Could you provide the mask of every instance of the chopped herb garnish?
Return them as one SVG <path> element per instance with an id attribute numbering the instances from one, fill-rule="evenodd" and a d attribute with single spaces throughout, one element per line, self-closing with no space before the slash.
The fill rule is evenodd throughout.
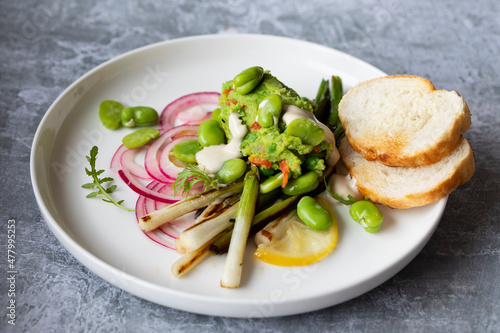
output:
<path id="1" fill-rule="evenodd" d="M 204 190 L 205 190 L 211 187 L 217 190 L 219 189 L 218 183 L 218 179 L 214 177 L 211 177 L 203 172 L 197 165 L 189 164 L 178 174 L 176 179 L 172 185 L 174 192 L 174 197 L 182 188 L 182 194 L 186 196 L 188 195 L 194 185 L 199 182 L 204 182 Z"/>

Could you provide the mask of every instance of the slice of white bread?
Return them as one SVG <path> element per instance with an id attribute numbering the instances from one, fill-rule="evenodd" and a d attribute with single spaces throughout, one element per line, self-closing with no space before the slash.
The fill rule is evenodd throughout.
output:
<path id="1" fill-rule="evenodd" d="M 396 75 L 379 78 L 364 82 L 350 89 L 343 97 L 339 105 L 339 117 L 345 130 L 345 134 L 353 148 L 369 160 L 378 160 L 382 163 L 389 166 L 401 166 L 412 167 L 436 163 L 455 149 L 459 142 L 461 135 L 470 127 L 471 119 L 469 108 L 463 98 L 455 91 L 436 90 L 431 82 L 418 76 Z"/>
<path id="2" fill-rule="evenodd" d="M 374 202 L 401 209 L 420 206 L 440 200 L 471 178 L 475 170 L 473 152 L 468 142 L 464 137 L 460 138 L 457 148 L 438 162 L 429 166 L 411 167 L 392 167 L 386 166 L 376 161 L 368 161 L 353 149 L 345 137 L 340 142 L 339 149 L 342 161 L 349 170 L 352 177 L 356 180 L 358 189 L 363 196 Z"/>

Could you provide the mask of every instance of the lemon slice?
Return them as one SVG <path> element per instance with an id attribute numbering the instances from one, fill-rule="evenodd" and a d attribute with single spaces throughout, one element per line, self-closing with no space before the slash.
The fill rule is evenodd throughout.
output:
<path id="1" fill-rule="evenodd" d="M 335 247 L 337 240 L 337 221 L 334 213 L 326 202 L 319 198 L 315 199 L 332 214 L 333 220 L 333 224 L 329 229 L 321 231 L 313 230 L 300 220 L 295 210 L 277 219 L 270 223 L 263 229 L 256 234 L 255 241 L 258 247 L 254 256 L 261 260 L 270 264 L 282 266 L 299 266 L 308 265 L 316 262 L 328 255 Z"/>

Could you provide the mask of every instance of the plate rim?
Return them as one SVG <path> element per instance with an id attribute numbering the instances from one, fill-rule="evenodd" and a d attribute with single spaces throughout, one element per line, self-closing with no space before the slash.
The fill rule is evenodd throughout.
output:
<path id="1" fill-rule="evenodd" d="M 165 45 L 199 40 L 233 38 L 271 39 L 303 44 L 336 53 L 340 56 L 346 57 L 369 67 L 383 75 L 388 75 L 378 68 L 363 60 L 333 48 L 305 40 L 281 36 L 257 34 L 208 34 L 176 38 L 157 42 L 139 47 L 113 57 L 96 66 L 79 77 L 63 90 L 47 109 L 38 126 L 31 145 L 30 164 L 30 173 L 32 186 L 37 204 L 46 224 L 64 248 L 81 264 L 95 274 L 109 283 L 140 298 L 148 300 L 163 306 L 167 306 L 190 312 L 208 315 L 239 317 L 247 317 L 236 313 L 222 314 L 218 311 L 212 311 L 208 308 L 202 311 L 182 306 L 168 305 L 151 297 L 146 297 L 137 291 L 141 288 L 146 288 L 152 291 L 169 294 L 173 296 L 208 305 L 247 305 L 255 300 L 248 298 L 218 298 L 213 296 L 188 293 L 159 285 L 122 271 L 93 254 L 74 239 L 62 228 L 49 210 L 41 192 L 36 173 L 35 163 L 38 145 L 41 139 L 42 131 L 56 105 L 77 86 L 94 74 L 109 65 L 126 57 Z M 425 237 L 410 251 L 411 255 L 395 263 L 399 267 L 395 273 L 387 273 L 387 268 L 367 278 L 357 285 L 349 288 L 354 288 L 361 284 L 374 284 L 354 295 L 341 298 L 337 302 L 332 302 L 329 307 L 357 297 L 376 287 L 399 272 L 404 267 L 420 252 L 434 232 L 444 212 L 448 196 L 440 201 L 440 208 L 436 221 Z M 319 302 L 318 306 L 310 308 L 304 311 L 299 310 L 295 311 L 278 312 L 270 316 L 290 315 L 313 311 L 324 308 L 324 304 Z M 285 303 L 290 308 L 295 304 L 311 298 L 318 299 L 328 298 L 331 293 L 326 293 L 320 297 L 316 296 L 308 298 L 301 297 L 297 299 L 292 298 Z M 112 282 L 114 276 L 120 276 L 126 283 Z"/>

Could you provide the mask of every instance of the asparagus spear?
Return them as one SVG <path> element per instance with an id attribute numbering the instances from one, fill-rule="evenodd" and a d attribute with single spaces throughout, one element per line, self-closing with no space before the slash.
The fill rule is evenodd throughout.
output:
<path id="1" fill-rule="evenodd" d="M 246 245 L 250 229 L 255 212 L 259 190 L 258 168 L 253 165 L 250 170 L 245 176 L 242 195 L 238 206 L 237 213 L 227 257 L 221 280 L 221 287 L 228 288 L 237 288 L 240 284 L 244 252 Z"/>
<path id="2" fill-rule="evenodd" d="M 325 123 L 327 119 L 329 113 L 330 105 L 330 91 L 328 81 L 323 79 L 320 83 L 315 100 L 314 114 L 317 119 L 323 123 Z"/>
<path id="3" fill-rule="evenodd" d="M 332 76 L 330 84 L 330 104 L 331 110 L 330 114 L 328 118 L 328 125 L 334 127 L 338 127 L 339 122 L 340 123 L 338 115 L 338 106 L 342 97 L 343 93 L 342 79 L 338 76 Z"/>
<path id="4" fill-rule="evenodd" d="M 161 209 L 150 213 L 140 218 L 139 225 L 143 231 L 151 231 L 166 223 L 192 211 L 196 210 L 205 206 L 216 200 L 221 200 L 242 191 L 243 187 L 243 183 L 241 181 L 218 190 L 210 190 L 190 196 L 183 200 Z"/>

